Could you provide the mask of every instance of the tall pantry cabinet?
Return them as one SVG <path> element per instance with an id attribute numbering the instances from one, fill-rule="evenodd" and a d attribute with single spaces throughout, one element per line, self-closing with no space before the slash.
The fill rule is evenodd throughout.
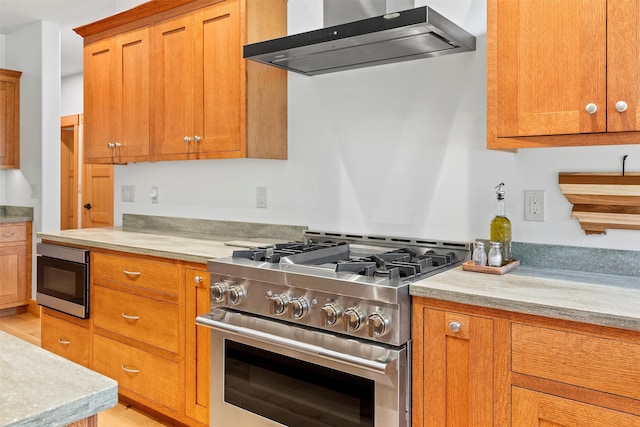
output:
<path id="1" fill-rule="evenodd" d="M 120 163 L 147 161 L 234 158 L 241 157 L 283 159 L 287 158 L 287 76 L 285 71 L 261 64 L 249 64 L 242 57 L 242 45 L 286 35 L 286 0 L 176 0 L 171 2 L 149 2 L 115 16 L 75 29 L 85 40 L 85 162 L 90 163 Z"/>

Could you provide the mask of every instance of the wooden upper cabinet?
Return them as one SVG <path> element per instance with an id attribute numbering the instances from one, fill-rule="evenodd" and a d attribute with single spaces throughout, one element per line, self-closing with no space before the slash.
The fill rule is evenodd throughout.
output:
<path id="1" fill-rule="evenodd" d="M 147 159 L 149 154 L 149 107 L 150 103 L 149 88 L 149 62 L 150 52 L 148 27 L 139 29 L 92 43 L 85 47 L 84 60 L 85 137 L 84 141 L 85 163 L 120 163 Z"/>
<path id="2" fill-rule="evenodd" d="M 20 77 L 22 73 L 18 71 L 0 69 L 0 169 L 19 169 L 20 149 L 20 84 Z"/>
<path id="3" fill-rule="evenodd" d="M 494 149 L 512 149 L 532 147 L 637 143 L 640 122 L 636 118 L 637 106 L 640 102 L 637 77 L 640 58 L 637 33 L 640 28 L 638 17 L 639 2 L 635 0 L 488 0 L 487 55 L 488 113 L 487 146 Z"/>
<path id="4" fill-rule="evenodd" d="M 85 127 L 89 145 L 99 140 L 94 156 L 90 150 L 85 158 L 90 162 L 116 162 L 252 157 L 279 159 L 287 159 L 287 71 L 260 64 L 247 64 L 242 57 L 242 48 L 244 44 L 286 35 L 286 0 L 177 0 L 172 2 L 148 2 L 110 18 L 75 29 L 85 40 Z M 123 34 L 130 31 L 133 35 L 142 24 L 146 27 L 144 37 L 123 40 Z M 99 139 L 109 129 L 118 134 Z M 117 73 L 113 75 L 104 70 L 116 68 Z M 110 59 L 99 55 L 115 52 Z"/>

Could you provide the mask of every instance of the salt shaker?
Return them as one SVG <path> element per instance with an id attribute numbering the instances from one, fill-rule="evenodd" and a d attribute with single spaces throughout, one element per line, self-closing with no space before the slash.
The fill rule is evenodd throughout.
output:
<path id="1" fill-rule="evenodd" d="M 492 241 L 490 244 L 490 248 L 488 256 L 488 262 L 489 266 L 499 267 L 502 266 L 501 243 Z"/>
<path id="2" fill-rule="evenodd" d="M 474 265 L 483 266 L 487 265 L 487 255 L 485 251 L 485 247 L 484 242 L 477 241 L 479 242 L 475 242 L 474 247 L 472 258 Z"/>

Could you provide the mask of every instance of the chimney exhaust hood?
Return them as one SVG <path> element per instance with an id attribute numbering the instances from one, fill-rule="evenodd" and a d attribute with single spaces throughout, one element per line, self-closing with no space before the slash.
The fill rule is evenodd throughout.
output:
<path id="1" fill-rule="evenodd" d="M 427 6 L 397 12 L 386 13 L 382 15 L 331 26 L 316 30 L 251 44 L 245 45 L 242 52 L 244 58 L 310 76 L 378 65 L 475 50 L 477 38 Z M 346 3 L 353 1 L 339 0 Z"/>

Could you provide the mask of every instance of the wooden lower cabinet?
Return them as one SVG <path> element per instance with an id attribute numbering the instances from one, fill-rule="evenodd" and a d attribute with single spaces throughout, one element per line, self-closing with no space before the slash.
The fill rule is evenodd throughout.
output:
<path id="1" fill-rule="evenodd" d="M 417 304 L 414 311 L 413 374 L 413 426 L 487 426 L 493 424 L 493 319 L 429 308 Z"/>
<path id="2" fill-rule="evenodd" d="M 622 427 L 635 427 L 640 426 L 640 417 L 625 413 L 552 395 L 513 386 L 512 395 L 512 427 L 552 427 L 556 426 L 589 427 L 611 426 Z"/>
<path id="3" fill-rule="evenodd" d="M 118 381 L 119 393 L 134 399 L 142 399 L 144 404 L 148 400 L 176 411 L 180 409 L 180 401 L 182 397 L 180 380 L 180 363 L 159 356 L 132 346 L 95 334 L 94 339 L 94 348 L 93 369 Z"/>
<path id="4" fill-rule="evenodd" d="M 31 244 L 32 222 L 0 224 L 0 310 L 10 308 L 27 305 L 31 297 L 31 257 L 32 249 Z"/>
<path id="5" fill-rule="evenodd" d="M 186 363 L 186 415 L 204 424 L 209 424 L 209 395 L 210 373 L 210 328 L 196 326 L 195 319 L 200 314 L 207 313 L 210 309 L 210 273 L 205 269 L 195 267 L 186 269 L 185 274 L 186 316 L 186 347 L 185 351 Z"/>
<path id="6" fill-rule="evenodd" d="M 90 325 L 88 320 L 79 319 L 44 307 L 42 307 L 41 316 L 41 347 L 74 362 L 86 367 L 90 367 L 91 359 L 91 350 L 92 346 Z"/>
<path id="7" fill-rule="evenodd" d="M 558 427 L 640 426 L 640 332 L 579 323 L 413 296 L 413 344 L 412 427 L 435 426 Z"/>

